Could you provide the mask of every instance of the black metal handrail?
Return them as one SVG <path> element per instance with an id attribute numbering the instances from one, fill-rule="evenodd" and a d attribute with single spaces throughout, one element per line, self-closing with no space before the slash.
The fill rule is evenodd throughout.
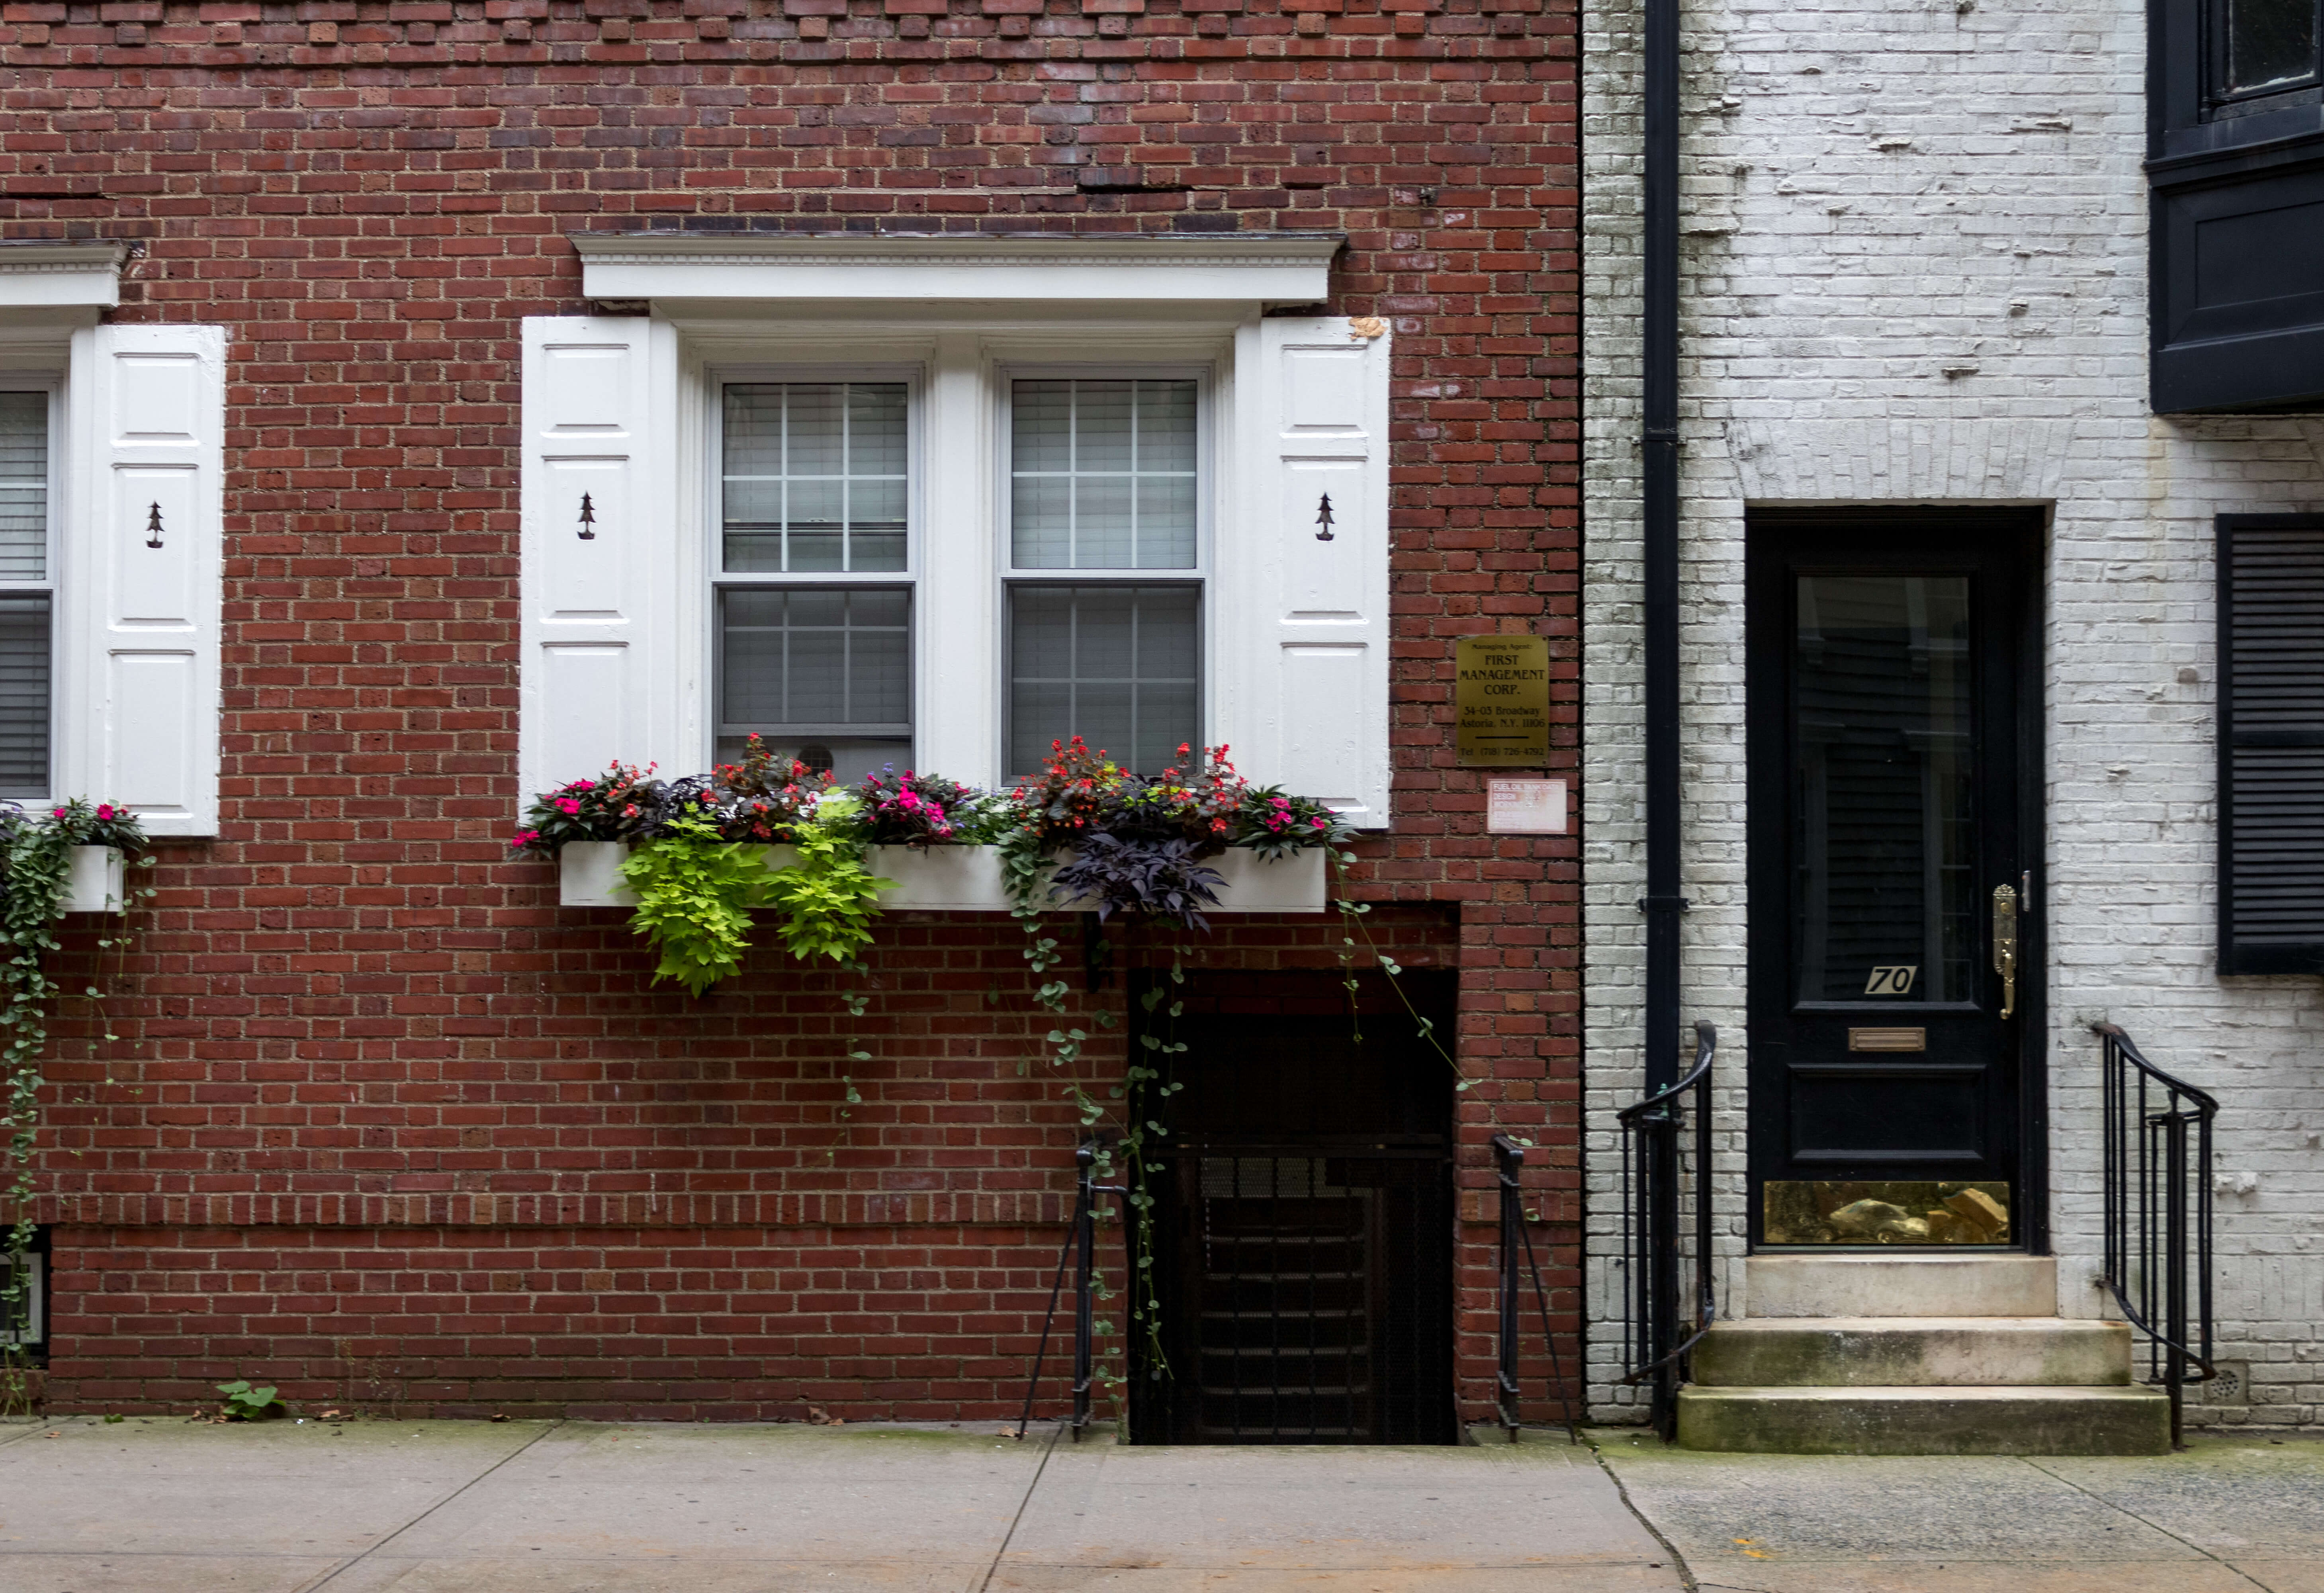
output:
<path id="1" fill-rule="evenodd" d="M 1520 1429 L 1518 1362 L 1520 1343 L 1518 1257 L 1521 1250 L 1530 1277 L 1543 1335 L 1550 1357 L 1552 1383 L 1571 1442 L 1578 1442 L 1578 1428 L 1547 1307 L 1545 1294 L 1523 1205 L 1522 1174 L 1526 1148 L 1504 1134 L 1492 1137 L 1499 1185 L 1499 1305 L 1496 1413 L 1510 1441 L 1516 1441 Z"/>
<path id="2" fill-rule="evenodd" d="M 1712 1079 L 1717 1037 L 1713 1024 L 1697 1021 L 1695 1066 L 1683 1079 L 1616 1114 L 1621 1135 L 1622 1249 L 1618 1262 L 1628 1273 L 1619 1294 L 1624 1303 L 1623 1381 L 1633 1385 L 1652 1380 L 1652 1424 L 1666 1441 L 1675 1435 L 1677 1391 L 1685 1373 L 1685 1357 L 1716 1319 L 1713 1239 Z M 1693 1121 L 1693 1288 L 1683 1291 L 1682 1197 L 1686 1119 L 1691 1109 Z"/>
<path id="3" fill-rule="evenodd" d="M 2090 1026 L 2101 1038 L 2104 1131 L 2104 1281 L 2127 1321 L 2147 1338 L 2147 1383 L 2163 1385 L 2170 1398 L 2172 1445 L 2183 1449 L 2183 1388 L 2214 1377 L 2212 1155 L 2216 1098 L 2152 1064 L 2118 1025 L 2099 1023 Z"/>
<path id="4" fill-rule="evenodd" d="M 1094 1368 L 1093 1325 L 1095 1224 L 1095 1202 L 1098 1195 L 1127 1196 L 1126 1187 L 1097 1184 L 1094 1178 L 1100 1146 L 1089 1140 L 1076 1147 L 1076 1203 L 1062 1248 L 1016 1437 L 1022 1440 L 1030 1421 L 1068 1261 L 1076 1260 L 1073 1413 L 1065 1426 L 1074 1442 L 1090 1423 Z"/>

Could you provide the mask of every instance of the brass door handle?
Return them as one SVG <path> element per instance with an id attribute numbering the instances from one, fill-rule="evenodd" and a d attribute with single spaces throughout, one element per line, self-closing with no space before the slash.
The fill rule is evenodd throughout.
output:
<path id="1" fill-rule="evenodd" d="M 1993 968 L 2003 978 L 2005 996 L 1999 1017 L 2006 1021 L 2014 1015 L 2018 954 L 2019 894 L 2015 887 L 2005 883 L 1994 889 L 1992 898 Z"/>

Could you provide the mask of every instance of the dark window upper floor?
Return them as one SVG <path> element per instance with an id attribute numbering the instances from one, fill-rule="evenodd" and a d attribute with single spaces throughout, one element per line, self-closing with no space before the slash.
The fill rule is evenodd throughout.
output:
<path id="1" fill-rule="evenodd" d="M 2151 188 L 2153 400 L 2156 410 L 2275 412 L 2324 409 L 2324 0 L 2150 0 L 2149 156 Z"/>

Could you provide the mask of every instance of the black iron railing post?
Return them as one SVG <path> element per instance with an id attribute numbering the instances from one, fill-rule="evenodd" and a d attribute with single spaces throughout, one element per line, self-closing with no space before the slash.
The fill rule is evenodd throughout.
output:
<path id="1" fill-rule="evenodd" d="M 1497 1416 L 1513 1443 L 1520 1432 L 1518 1256 L 1522 1250 L 1536 1304 L 1543 1339 L 1549 1356 L 1552 1384 L 1572 1443 L 1579 1441 L 1578 1427 L 1547 1303 L 1547 1299 L 1525 1211 L 1522 1179 L 1525 1147 L 1503 1134 L 1492 1137 L 1499 1182 L 1499 1350 Z"/>
<path id="2" fill-rule="evenodd" d="M 1712 1070 L 1716 1051 L 1716 1027 L 1698 1021 L 1695 1065 L 1686 1077 L 1618 1113 L 1622 1149 L 1625 1289 L 1629 1316 L 1624 1326 L 1625 1382 L 1649 1386 L 1652 1424 L 1665 1440 L 1675 1436 L 1677 1393 L 1684 1377 L 1687 1354 L 1717 1316 L 1713 1258 Z M 1686 1113 L 1694 1116 L 1692 1310 L 1682 1284 L 1686 1247 L 1682 1241 L 1682 1174 Z"/>
<path id="3" fill-rule="evenodd" d="M 2212 1133 L 2218 1105 L 2213 1097 L 2153 1065 L 2118 1025 L 2092 1025 L 2102 1042 L 2103 1185 L 2105 1282 L 2126 1318 L 2148 1339 L 2147 1381 L 2163 1385 L 2170 1402 L 2172 1446 L 2183 1449 L 2184 1386 L 2214 1377 Z"/>
<path id="4" fill-rule="evenodd" d="M 1095 1146 L 1086 1141 L 1076 1149 L 1077 1192 L 1074 1240 L 1077 1252 L 1076 1273 L 1074 1407 L 1070 1429 L 1075 1441 L 1089 1423 L 1094 1367 L 1093 1325 Z"/>
<path id="5" fill-rule="evenodd" d="M 1076 1197 L 1073 1216 L 1059 1253 L 1057 1267 L 1016 1437 L 1023 1438 L 1030 1420 L 1067 1266 L 1075 1267 L 1074 1408 L 1066 1428 L 1075 1441 L 1090 1422 L 1094 1371 L 1094 1204 L 1098 1194 L 1126 1195 L 1126 1188 L 1096 1184 L 1094 1180 L 1098 1149 L 1097 1142 L 1086 1141 L 1076 1148 Z"/>
<path id="6" fill-rule="evenodd" d="M 1525 1150 L 1504 1136 L 1497 1134 L 1492 1140 L 1499 1182 L 1499 1350 L 1497 1415 L 1511 1441 L 1516 1441 L 1520 1426 L 1518 1408 L 1518 1286 L 1517 1257 L 1523 1222 L 1521 1174 Z"/>

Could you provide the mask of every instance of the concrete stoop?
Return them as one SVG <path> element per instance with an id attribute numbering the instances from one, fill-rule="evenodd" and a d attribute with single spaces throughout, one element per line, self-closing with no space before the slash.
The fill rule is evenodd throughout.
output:
<path id="1" fill-rule="evenodd" d="M 2057 1317 L 2054 1262 L 2046 1257 L 1849 1254 L 1756 1257 L 1746 1261 L 1748 1317 L 1715 1325 L 1693 1351 L 1693 1382 L 1679 1395 L 1678 1437 L 1683 1446 L 1709 1450 L 1796 1453 L 2136 1455 L 2169 1451 L 2169 1400 L 2158 1390 L 2131 1386 L 2131 1331 L 2122 1323 Z"/>

